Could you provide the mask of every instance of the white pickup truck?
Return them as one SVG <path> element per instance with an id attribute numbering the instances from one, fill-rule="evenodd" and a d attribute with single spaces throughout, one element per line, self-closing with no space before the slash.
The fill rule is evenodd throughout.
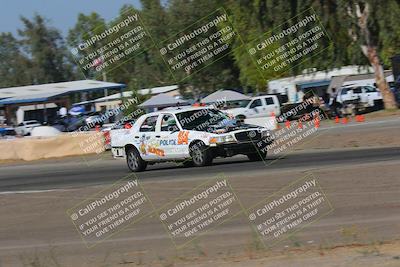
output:
<path id="1" fill-rule="evenodd" d="M 231 114 L 235 117 L 242 120 L 253 118 L 265 117 L 269 117 L 273 115 L 275 116 L 279 116 L 281 112 L 280 109 L 280 105 L 278 97 L 275 95 L 262 95 L 264 96 L 253 97 L 249 103 L 244 107 L 237 108 L 231 109 L 226 110 L 227 113 Z"/>
<path id="2" fill-rule="evenodd" d="M 239 154 L 247 155 L 250 160 L 262 160 L 266 155 L 268 151 L 256 149 L 256 143 L 262 141 L 267 145 L 273 142 L 269 129 L 258 126 L 244 124 L 215 109 L 214 108 L 191 108 L 154 112 L 141 116 L 130 129 L 111 130 L 111 147 L 114 158 L 126 159 L 128 167 L 132 172 L 144 171 L 148 164 L 169 161 L 181 161 L 188 165 L 203 166 L 210 165 L 215 157 L 228 157 Z"/>
<path id="3" fill-rule="evenodd" d="M 383 99 L 381 94 L 379 90 L 372 86 L 361 86 L 349 85 L 343 87 L 339 89 L 336 98 L 336 106 L 334 107 L 336 114 L 342 115 L 353 115 L 357 114 L 362 111 L 373 108 L 377 110 L 383 107 Z M 331 106 L 333 103 L 333 99 L 331 99 L 330 104 Z"/>
<path id="4" fill-rule="evenodd" d="M 374 106 L 376 101 L 382 101 L 382 96 L 379 90 L 376 88 L 372 86 L 354 86 L 351 85 L 340 88 L 336 98 L 337 103 L 345 104 L 346 102 L 357 101 L 358 101 L 367 107 L 371 107 Z"/>

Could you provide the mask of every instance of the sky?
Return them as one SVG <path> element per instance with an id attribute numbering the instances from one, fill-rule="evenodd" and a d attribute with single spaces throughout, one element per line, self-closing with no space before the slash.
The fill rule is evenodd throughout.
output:
<path id="1" fill-rule="evenodd" d="M 17 30 L 22 28 L 20 17 L 21 16 L 32 18 L 35 12 L 49 19 L 50 25 L 60 30 L 64 37 L 67 35 L 69 29 L 75 25 L 79 13 L 89 14 L 94 11 L 100 14 L 100 16 L 108 22 L 118 15 L 121 7 L 125 4 L 130 4 L 137 8 L 140 8 L 139 0 L 0 0 L 1 5 L 0 14 L 0 32 L 10 32 L 17 35 Z"/>

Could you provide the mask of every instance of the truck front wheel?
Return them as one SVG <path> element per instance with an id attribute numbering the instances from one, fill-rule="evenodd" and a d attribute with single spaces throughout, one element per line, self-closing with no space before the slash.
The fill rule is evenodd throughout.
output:
<path id="1" fill-rule="evenodd" d="M 131 149 L 127 149 L 127 164 L 129 169 L 133 172 L 138 172 L 143 171 L 145 170 L 147 166 L 147 162 L 143 160 L 137 150 L 133 148 L 129 148 Z"/>
<path id="2" fill-rule="evenodd" d="M 211 164 L 213 159 L 211 151 L 203 142 L 197 142 L 190 146 L 190 155 L 192 159 L 193 164 L 197 167 L 199 167 L 206 166 Z"/>

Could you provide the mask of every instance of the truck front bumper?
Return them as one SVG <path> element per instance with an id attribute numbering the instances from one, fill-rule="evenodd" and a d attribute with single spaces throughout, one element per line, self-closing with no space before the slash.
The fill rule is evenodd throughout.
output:
<path id="1" fill-rule="evenodd" d="M 256 141 L 254 141 L 235 143 L 231 143 L 219 144 L 215 146 L 210 147 L 213 153 L 213 156 L 218 157 L 216 156 L 225 157 L 229 157 L 240 154 L 244 154 L 244 155 L 257 153 L 262 152 L 266 153 L 266 147 L 271 144 L 272 144 L 272 141 L 260 140 Z"/>

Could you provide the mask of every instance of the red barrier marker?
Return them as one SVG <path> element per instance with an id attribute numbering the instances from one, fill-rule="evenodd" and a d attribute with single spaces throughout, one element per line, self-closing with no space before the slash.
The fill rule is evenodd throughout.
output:
<path id="1" fill-rule="evenodd" d="M 272 112 L 271 111 L 270 116 L 273 117 L 276 127 L 276 129 L 280 129 L 280 126 L 276 119 L 276 116 L 274 112 Z"/>
<path id="2" fill-rule="evenodd" d="M 356 117 L 356 121 L 359 122 L 365 122 L 365 118 L 364 115 L 357 115 Z"/>
<path id="3" fill-rule="evenodd" d="M 320 119 L 317 117 L 314 121 L 315 128 L 319 128 L 320 126 Z"/>
<path id="4" fill-rule="evenodd" d="M 303 128 L 302 122 L 300 121 L 298 121 L 298 128 L 301 129 Z"/>
<path id="5" fill-rule="evenodd" d="M 290 127 L 290 121 L 285 121 L 285 125 L 288 130 Z"/>
<path id="6" fill-rule="evenodd" d="M 339 123 L 340 121 L 339 117 L 337 115 L 335 118 L 335 123 Z"/>

